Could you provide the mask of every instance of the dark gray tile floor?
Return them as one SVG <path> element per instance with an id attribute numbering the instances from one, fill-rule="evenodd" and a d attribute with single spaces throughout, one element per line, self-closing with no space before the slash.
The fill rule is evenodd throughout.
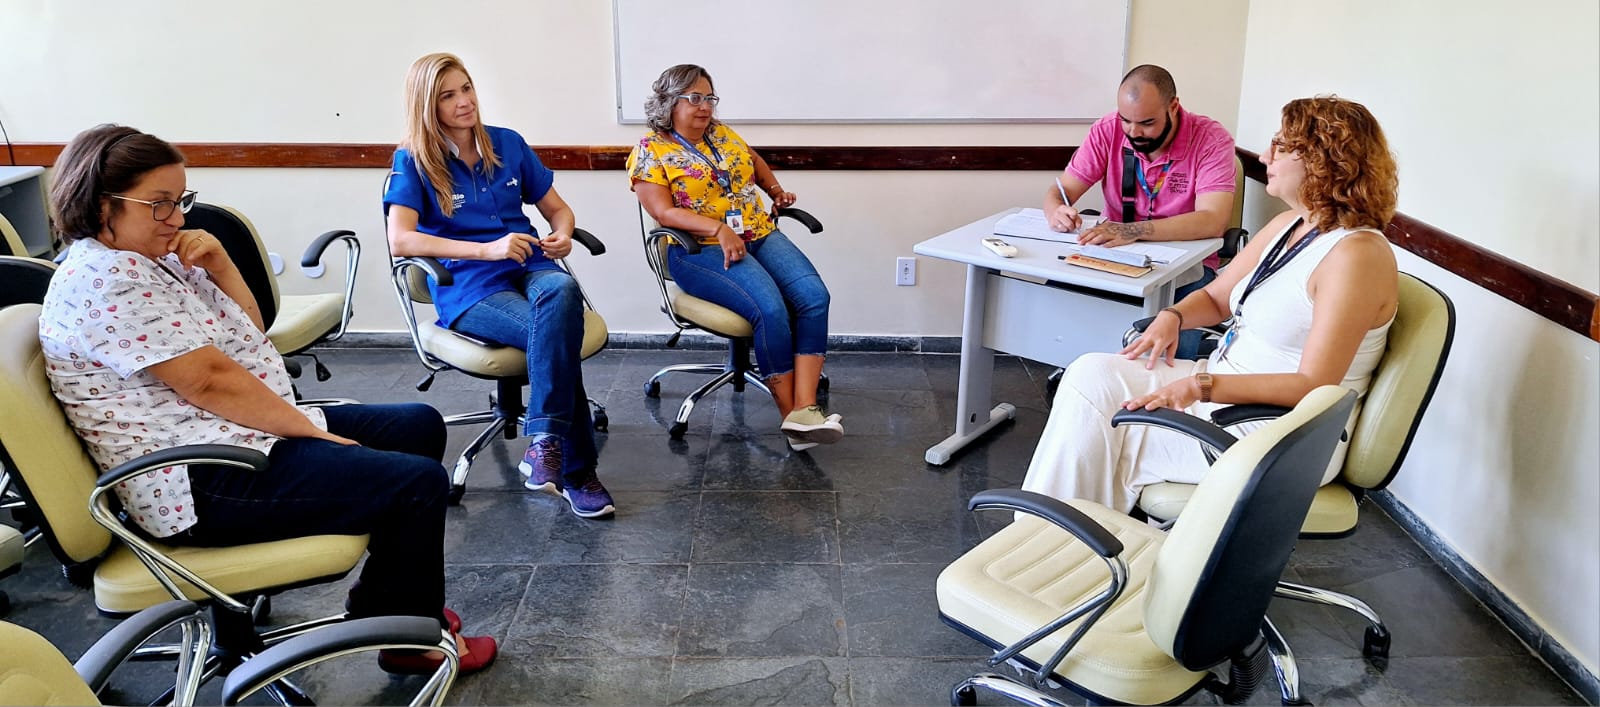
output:
<path id="1" fill-rule="evenodd" d="M 952 683 L 983 668 L 982 647 L 938 622 L 933 583 L 941 568 L 1005 521 L 975 518 L 964 510 L 964 500 L 980 489 L 1018 486 L 1046 417 L 1042 366 L 1013 358 L 998 361 L 996 396 L 1019 406 L 1018 419 L 943 467 L 925 465 L 922 451 L 948 433 L 955 413 L 956 355 L 840 354 L 829 358 L 833 409 L 844 414 L 849 436 L 838 445 L 796 454 L 786 449 L 770 401 L 726 389 L 702 404 L 682 442 L 664 434 L 680 398 L 700 382 L 695 376 L 667 378 L 661 401 L 644 398 L 641 384 L 664 363 L 718 360 L 716 352 L 611 350 L 584 364 L 591 395 L 608 405 L 612 429 L 602 437 L 602 475 L 620 507 L 615 519 L 590 521 L 575 518 L 556 498 L 522 491 L 514 465 L 523 448 L 517 440 L 500 443 L 478 459 L 463 504 L 449 512 L 447 588 L 469 631 L 499 636 L 503 650 L 494 668 L 459 682 L 450 699 L 456 704 L 940 704 Z M 1293 557 L 1289 578 L 1358 594 L 1383 613 L 1394 631 L 1393 658 L 1383 672 L 1361 660 L 1362 622 L 1352 614 L 1279 600 L 1270 611 L 1298 653 L 1306 697 L 1319 704 L 1581 704 L 1581 699 L 1437 566 L 1383 512 L 1368 504 L 1359 532 L 1344 540 L 1303 542 Z M 413 390 L 421 369 L 407 350 L 333 350 L 323 358 L 335 375 L 329 382 L 301 381 L 307 397 L 346 396 L 373 402 L 424 400 L 449 413 L 483 407 L 492 386 L 455 374 L 442 375 L 427 394 Z M 43 545 L 34 545 L 22 575 L 0 582 L 16 603 L 9 620 L 38 630 L 73 658 L 114 623 L 95 614 L 90 595 L 67 584 Z M 419 683 L 383 675 L 363 656 L 308 671 L 301 681 L 326 704 L 394 702 Z M 275 598 L 274 617 L 286 620 L 332 613 L 341 606 L 343 583 L 292 591 Z M 126 667 L 129 702 L 162 679 L 153 666 Z M 452 456 L 471 438 L 471 431 L 452 431 Z M 1275 704 L 1275 690 L 1262 689 L 1252 703 Z"/>

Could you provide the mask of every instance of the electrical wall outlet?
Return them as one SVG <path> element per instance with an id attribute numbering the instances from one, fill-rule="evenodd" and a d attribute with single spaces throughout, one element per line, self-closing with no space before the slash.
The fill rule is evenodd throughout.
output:
<path id="1" fill-rule="evenodd" d="M 898 257 L 896 263 L 896 279 L 895 281 L 897 286 L 914 286 L 916 283 L 916 257 Z"/>

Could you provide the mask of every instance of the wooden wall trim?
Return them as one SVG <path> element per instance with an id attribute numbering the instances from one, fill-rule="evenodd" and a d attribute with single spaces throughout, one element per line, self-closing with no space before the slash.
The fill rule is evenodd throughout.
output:
<path id="1" fill-rule="evenodd" d="M 1384 233 L 1394 244 L 1504 298 L 1591 339 L 1600 342 L 1600 296 L 1505 257 L 1404 214 L 1397 214 Z M 1068 146 L 765 146 L 758 148 L 772 167 L 788 170 L 929 170 L 1058 171 L 1065 166 L 1076 148 Z M 393 144 L 275 143 L 179 143 L 192 167 L 244 168 L 383 168 L 389 166 Z M 534 146 L 543 161 L 552 169 L 573 171 L 622 170 L 631 146 L 557 146 Z M 17 164 L 51 166 L 64 146 L 60 143 L 20 143 L 13 145 Z M 1254 151 L 1238 148 L 1248 178 L 1265 183 L 1265 168 Z"/>
<path id="2" fill-rule="evenodd" d="M 911 146 L 899 147 L 867 146 L 822 147 L 806 146 L 764 146 L 757 149 L 773 167 L 796 170 L 990 170 L 1003 171 L 1058 170 L 1064 167 L 1076 148 L 1072 147 L 986 146 Z M 395 145 L 391 144 L 259 143 L 179 143 L 191 167 L 254 168 L 382 168 L 389 165 Z M 546 165 L 557 170 L 622 170 L 632 146 L 557 146 L 533 146 Z M 58 143 L 22 143 L 14 145 L 18 164 L 52 166 L 64 145 Z"/>
<path id="3" fill-rule="evenodd" d="M 1383 231 L 1385 236 L 1394 244 L 1472 283 L 1519 305 L 1530 311 L 1593 340 L 1600 341 L 1600 296 L 1451 234 L 1406 214 L 1397 213 Z M 1255 152 L 1241 148 L 1235 148 L 1245 167 L 1246 176 L 1263 184 L 1266 180 L 1265 167 Z"/>

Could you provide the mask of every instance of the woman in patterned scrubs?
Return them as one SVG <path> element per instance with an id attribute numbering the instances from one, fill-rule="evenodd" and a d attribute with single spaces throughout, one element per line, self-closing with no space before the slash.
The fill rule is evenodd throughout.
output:
<path id="1" fill-rule="evenodd" d="M 228 444 L 258 450 L 269 460 L 265 471 L 208 465 L 175 466 L 131 478 L 114 489 L 130 521 L 143 533 L 171 545 L 227 546 L 322 534 L 370 535 L 369 557 L 346 601 L 350 616 L 413 615 L 436 618 L 459 638 L 463 669 L 481 669 L 495 656 L 494 638 L 460 638 L 459 619 L 444 606 L 443 541 L 448 478 L 441 461 L 447 435 L 438 411 L 422 404 L 297 407 L 282 358 L 265 335 L 259 306 L 221 244 L 205 231 L 181 229 L 196 193 L 187 189 L 183 156 L 172 145 L 130 127 L 103 124 L 77 135 L 58 159 L 50 197 L 56 228 L 68 248 L 42 306 L 40 335 L 49 381 L 68 418 L 102 472 L 162 449 L 195 444 Z M 384 651 L 379 665 L 393 672 L 429 672 L 443 656 Z"/>

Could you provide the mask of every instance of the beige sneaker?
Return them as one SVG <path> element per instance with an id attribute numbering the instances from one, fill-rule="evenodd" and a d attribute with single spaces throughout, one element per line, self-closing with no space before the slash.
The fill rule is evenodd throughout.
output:
<path id="1" fill-rule="evenodd" d="M 824 415 L 822 410 L 817 404 L 793 410 L 783 421 L 780 428 L 791 441 L 824 444 L 833 444 L 843 437 L 844 431 L 841 422 L 842 418 L 839 414 Z"/>

